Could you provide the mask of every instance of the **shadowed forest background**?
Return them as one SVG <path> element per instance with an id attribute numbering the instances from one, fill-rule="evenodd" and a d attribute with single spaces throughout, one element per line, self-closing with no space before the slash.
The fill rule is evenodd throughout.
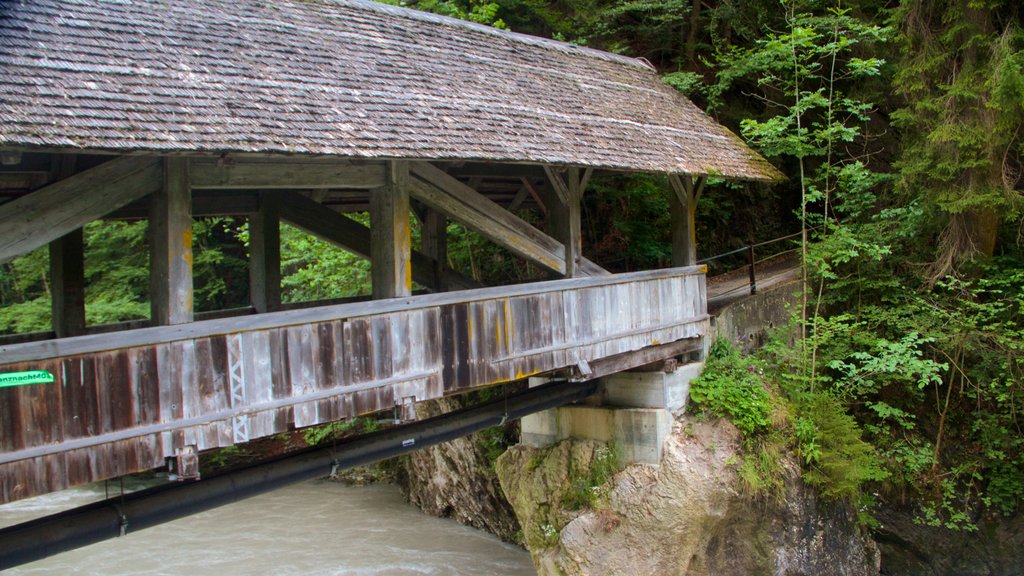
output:
<path id="1" fill-rule="evenodd" d="M 401 5 L 648 60 L 676 88 L 774 162 L 789 179 L 775 186 L 727 184 L 711 178 L 697 209 L 698 259 L 802 230 L 804 238 L 780 249 L 795 250 L 803 261 L 802 308 L 763 351 L 744 358 L 727 343 L 715 343 L 704 377 L 694 386 L 693 399 L 707 413 L 729 416 L 746 437 L 740 472 L 750 491 L 769 497 L 782 492 L 778 454 L 796 453 L 807 481 L 820 487 L 826 497 L 858 501 L 867 526 L 879 501 L 912 507 L 921 523 L 971 531 L 983 517 L 1015 513 L 1024 497 L 1024 196 L 1024 33 L 1019 3 L 1009 0 L 908 0 L 885 2 L 614 0 L 420 0 Z M 584 254 L 614 272 L 668 266 L 671 255 L 667 181 L 658 175 L 595 177 L 584 196 Z M 87 320 L 91 325 L 145 318 L 149 315 L 146 221 L 107 221 L 86 226 Z M 286 302 L 327 300 L 369 294 L 369 263 L 293 228 L 282 225 L 282 295 Z M 198 312 L 247 306 L 247 223 L 241 218 L 196 219 L 194 234 L 195 307 Z M 45 248 L 0 266 L 0 334 L 45 331 L 50 329 L 49 262 Z M 449 260 L 454 269 L 488 283 L 516 283 L 545 277 L 542 272 L 455 224 L 449 226 Z M 523 209 L 519 216 L 540 224 L 543 215 Z"/>

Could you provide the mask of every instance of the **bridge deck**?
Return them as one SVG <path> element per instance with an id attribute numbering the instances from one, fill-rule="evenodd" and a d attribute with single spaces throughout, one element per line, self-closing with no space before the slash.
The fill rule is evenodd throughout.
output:
<path id="1" fill-rule="evenodd" d="M 0 347 L 0 373 L 45 369 L 55 375 L 54 383 L 0 388 L 0 497 L 4 502 L 160 466 L 179 450 L 217 448 L 301 427 L 333 421 L 588 363 L 653 346 L 704 336 L 708 321 L 703 267 L 691 267 L 589 278 L 572 279 L 313 308 Z"/>

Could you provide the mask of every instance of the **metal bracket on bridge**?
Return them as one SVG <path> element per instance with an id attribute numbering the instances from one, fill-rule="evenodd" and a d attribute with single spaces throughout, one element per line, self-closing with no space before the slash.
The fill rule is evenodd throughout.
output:
<path id="1" fill-rule="evenodd" d="M 394 418 L 395 424 L 404 424 L 416 421 L 417 419 L 415 408 L 416 396 L 407 396 L 402 399 L 401 404 L 395 404 L 395 416 Z"/>
<path id="2" fill-rule="evenodd" d="M 199 462 L 198 453 L 194 445 L 190 445 L 183 448 L 176 449 L 175 456 L 167 458 L 168 474 L 168 479 L 173 481 L 200 480 Z"/>

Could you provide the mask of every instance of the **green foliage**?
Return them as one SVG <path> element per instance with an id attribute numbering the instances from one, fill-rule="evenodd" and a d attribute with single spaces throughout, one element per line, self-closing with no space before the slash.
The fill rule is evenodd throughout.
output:
<path id="1" fill-rule="evenodd" d="M 383 3 L 402 6 L 491 26 L 503 29 L 507 28 L 503 20 L 497 16 L 501 6 L 495 2 L 488 2 L 484 0 L 377 0 Z"/>
<path id="2" fill-rule="evenodd" d="M 796 406 L 799 416 L 794 423 L 795 431 L 798 442 L 798 452 L 805 464 L 803 480 L 819 489 L 819 493 L 824 499 L 853 501 L 859 496 L 862 485 L 867 482 L 885 480 L 889 475 L 884 470 L 872 446 L 861 439 L 862 432 L 853 417 L 848 414 L 843 405 L 827 393 L 817 393 Z"/>
<path id="3" fill-rule="evenodd" d="M 664 83 L 678 90 L 683 94 L 691 97 L 702 92 L 704 88 L 703 77 L 694 72 L 674 72 L 663 76 L 662 79 Z"/>
<path id="4" fill-rule="evenodd" d="M 493 473 L 496 461 L 515 441 L 508 433 L 504 426 L 497 426 L 485 429 L 476 434 L 476 438 L 480 441 L 477 444 L 481 447 L 485 460 L 487 473 Z"/>
<path id="5" fill-rule="evenodd" d="M 28 300 L 7 305 L 0 309 L 0 333 L 27 333 L 51 330 L 51 308 L 50 297 L 46 295 Z"/>
<path id="6" fill-rule="evenodd" d="M 317 446 L 330 441 L 334 441 L 346 437 L 373 433 L 381 430 L 379 422 L 375 419 L 367 417 L 358 417 L 347 420 L 337 421 L 310 427 L 304 431 L 303 436 L 306 443 L 311 446 Z"/>
<path id="7" fill-rule="evenodd" d="M 238 239 L 235 231 L 241 224 L 242 218 L 202 218 L 193 221 L 193 262 L 194 306 L 196 311 L 210 311 L 248 306 L 247 295 L 249 281 L 248 268 L 248 260 L 243 243 Z"/>
<path id="8" fill-rule="evenodd" d="M 737 467 L 737 472 L 745 491 L 749 494 L 781 502 L 785 494 L 785 473 L 784 464 L 791 440 L 784 430 L 777 429 L 762 435 L 745 439 L 742 446 L 743 455 Z"/>
<path id="9" fill-rule="evenodd" d="M 752 357 L 743 357 L 731 343 L 724 339 L 718 339 L 712 345 L 702 375 L 691 383 L 690 397 L 703 410 L 713 414 L 726 416 L 746 435 L 752 435 L 764 430 L 770 423 L 769 418 L 773 408 L 771 398 L 766 388 L 761 365 Z"/>
<path id="10" fill-rule="evenodd" d="M 826 390 L 808 391 L 803 379 L 782 377 L 792 373 L 792 365 L 775 363 L 782 358 L 775 353 L 783 344 L 776 343 L 762 353 L 773 362 L 743 356 L 728 341 L 719 339 L 713 344 L 703 374 L 691 384 L 691 399 L 706 411 L 726 416 L 744 433 L 743 456 L 737 467 L 738 474 L 748 493 L 776 499 L 783 498 L 785 471 L 783 464 L 786 454 L 793 450 L 800 461 L 804 481 L 818 488 L 820 496 L 829 500 L 858 501 L 865 483 L 885 480 L 888 476 L 873 446 L 863 440 L 861 428 L 839 400 Z M 800 356 L 796 355 L 788 358 L 799 363 Z"/>
<path id="11" fill-rule="evenodd" d="M 84 227 L 86 298 L 86 316 L 88 324 L 103 324 L 149 317 L 148 293 L 149 285 L 147 227 L 145 222 L 115 222 L 97 221 Z M 43 247 L 0 266 L 0 333 L 26 333 L 51 329 L 49 258 L 48 248 Z"/>
<path id="12" fill-rule="evenodd" d="M 281 225 L 282 302 L 298 302 L 324 300 L 369 294 L 371 290 L 369 261 L 288 225 Z M 360 214 L 353 217 L 364 224 L 368 222 L 368 215 Z"/>
<path id="13" fill-rule="evenodd" d="M 1024 149 L 1021 127 L 1024 122 L 1024 30 L 1020 25 L 1017 2 L 997 1 L 945 0 L 926 3 L 922 0 L 904 0 L 892 11 L 891 24 L 898 29 L 901 59 L 893 79 L 893 87 L 904 99 L 903 105 L 892 113 L 893 124 L 902 131 L 902 152 L 896 165 L 900 174 L 897 190 L 907 200 L 924 199 L 932 213 L 930 219 L 921 223 L 929 234 L 939 234 L 938 242 L 920 246 L 931 261 L 930 280 L 934 281 L 955 272 L 979 256 L 993 256 L 1000 224 L 1020 219 L 1022 208 L 1021 154 Z"/>
<path id="14" fill-rule="evenodd" d="M 201 459 L 200 468 L 208 471 L 211 469 L 216 470 L 225 468 L 233 464 L 243 457 L 242 449 L 237 445 L 233 445 L 201 453 Z"/>
<path id="15" fill-rule="evenodd" d="M 606 494 L 608 481 L 622 468 L 619 454 L 614 444 L 609 444 L 595 448 L 592 458 L 585 466 L 573 459 L 570 463 L 568 480 L 569 486 L 562 499 L 562 506 L 569 510 L 580 510 L 586 508 L 595 508 Z"/>

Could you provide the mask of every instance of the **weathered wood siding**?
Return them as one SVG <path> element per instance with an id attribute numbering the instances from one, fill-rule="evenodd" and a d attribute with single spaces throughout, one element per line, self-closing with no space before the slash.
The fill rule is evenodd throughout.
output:
<path id="1" fill-rule="evenodd" d="M 0 389 L 0 488 L 4 502 L 159 466 L 178 449 L 193 445 L 199 450 L 225 446 L 285 431 L 391 408 L 406 401 L 421 401 L 563 368 L 654 345 L 702 336 L 708 328 L 703 269 L 693 267 L 595 278 L 576 279 L 314 308 L 0 347 L 0 373 L 43 369 L 55 374 L 55 383 Z"/>

